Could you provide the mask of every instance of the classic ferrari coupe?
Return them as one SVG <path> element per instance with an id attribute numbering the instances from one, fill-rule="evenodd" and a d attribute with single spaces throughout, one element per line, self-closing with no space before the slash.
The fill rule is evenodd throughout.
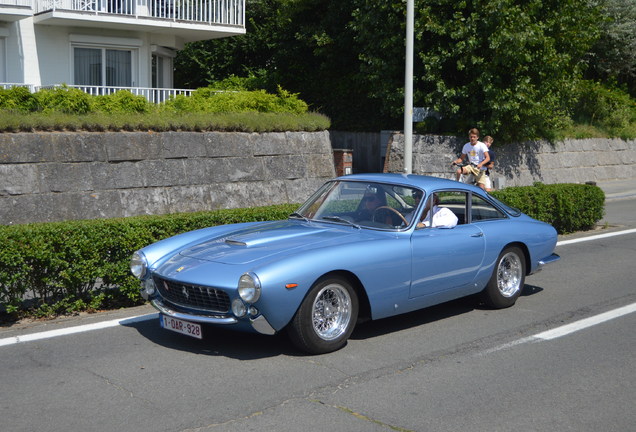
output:
<path id="1" fill-rule="evenodd" d="M 160 323 L 163 328 L 201 339 L 208 324 L 271 335 L 284 330 L 299 349 L 312 354 L 326 353 L 345 346 L 357 322 L 367 319 L 375 320 L 409 312 L 478 293 L 489 307 L 504 308 L 513 305 L 523 289 L 525 276 L 538 271 L 543 265 L 560 259 L 554 252 L 558 235 L 551 225 L 538 221 L 500 202 L 479 188 L 451 180 L 415 175 L 391 174 L 370 174 L 339 177 L 326 183 L 286 220 L 216 226 L 185 233 L 155 243 L 133 253 L 130 270 L 142 282 L 142 294 L 160 313 Z"/>

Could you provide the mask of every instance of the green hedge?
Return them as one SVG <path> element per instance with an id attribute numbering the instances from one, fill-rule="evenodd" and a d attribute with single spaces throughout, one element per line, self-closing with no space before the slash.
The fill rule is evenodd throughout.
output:
<path id="1" fill-rule="evenodd" d="M 156 241 L 179 233 L 210 226 L 233 223 L 285 219 L 298 205 L 287 204 L 275 206 L 158 216 L 146 216 L 117 219 L 75 221 L 7 226 L 0 226 L 0 313 L 12 320 L 23 315 L 46 316 L 140 304 L 139 283 L 129 272 L 129 260 L 132 252 Z M 591 228 L 604 216 L 604 193 L 599 187 L 588 185 L 566 184 L 548 185 L 536 184 L 529 187 L 512 187 L 492 193 L 495 197 L 537 219 L 550 223 L 561 233 Z"/>
<path id="2" fill-rule="evenodd" d="M 146 216 L 115 219 L 75 221 L 7 226 L 0 226 L 0 312 L 3 308 L 7 314 L 17 317 L 27 308 L 30 315 L 42 316 L 79 311 L 140 304 L 139 283 L 129 272 L 129 262 L 132 252 L 144 246 L 179 233 L 209 226 L 245 222 L 284 219 L 299 206 L 292 204 L 275 206 L 158 216 Z"/>
<path id="3" fill-rule="evenodd" d="M 498 191 L 493 191 L 492 195 L 506 204 L 519 209 L 524 213 L 534 218 L 551 224 L 561 234 L 590 229 L 604 216 L 604 208 L 605 196 L 603 190 L 595 185 L 581 184 L 560 184 L 546 185 L 536 182 L 533 186 L 517 187 L 511 187 Z"/>

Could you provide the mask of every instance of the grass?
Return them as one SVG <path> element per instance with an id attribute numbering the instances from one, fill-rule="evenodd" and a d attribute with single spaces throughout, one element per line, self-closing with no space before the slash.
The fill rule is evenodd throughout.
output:
<path id="1" fill-rule="evenodd" d="M 636 123 L 632 123 L 624 128 L 611 129 L 607 129 L 592 125 L 586 124 L 576 124 L 564 129 L 558 131 L 555 137 L 559 140 L 568 138 L 573 139 L 609 138 L 620 138 L 626 140 L 636 139 Z"/>
<path id="2" fill-rule="evenodd" d="M 176 131 L 198 132 L 213 131 L 257 132 L 304 131 L 313 132 L 330 128 L 329 117 L 316 113 L 292 114 L 288 113 L 268 113 L 252 112 L 215 114 L 193 113 L 178 114 L 165 112 L 159 112 L 144 114 L 113 114 L 97 113 L 81 115 L 58 113 L 38 113 L 28 114 L 4 111 L 0 113 L 0 132 L 73 132 L 77 131 L 92 132 L 121 131 L 153 131 L 157 132 Z"/>

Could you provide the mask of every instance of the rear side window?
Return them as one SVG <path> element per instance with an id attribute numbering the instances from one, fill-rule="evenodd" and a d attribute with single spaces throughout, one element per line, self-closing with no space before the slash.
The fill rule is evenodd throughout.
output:
<path id="1" fill-rule="evenodd" d="M 457 216 L 458 220 L 458 225 L 464 224 L 466 223 L 467 193 L 463 192 L 455 191 L 442 191 L 434 193 L 439 197 L 439 206 L 448 208 Z"/>
<path id="2" fill-rule="evenodd" d="M 473 222 L 505 218 L 505 215 L 499 210 L 487 201 L 476 195 L 472 195 L 471 217 Z"/>

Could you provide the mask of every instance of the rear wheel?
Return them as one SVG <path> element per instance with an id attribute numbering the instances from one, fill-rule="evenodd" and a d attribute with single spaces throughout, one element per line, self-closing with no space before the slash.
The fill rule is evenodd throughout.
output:
<path id="1" fill-rule="evenodd" d="M 484 301 L 490 306 L 494 308 L 505 308 L 514 305 L 523 288 L 525 279 L 525 256 L 521 249 L 517 247 L 507 247 L 499 256 L 491 278 L 483 292 Z"/>
<path id="2" fill-rule="evenodd" d="M 358 310 L 358 300 L 355 291 L 348 281 L 340 278 L 330 277 L 317 281 L 307 295 L 288 327 L 288 333 L 291 340 L 298 348 L 312 354 L 319 354 L 334 351 L 345 345 L 352 332 L 357 320 Z"/>

